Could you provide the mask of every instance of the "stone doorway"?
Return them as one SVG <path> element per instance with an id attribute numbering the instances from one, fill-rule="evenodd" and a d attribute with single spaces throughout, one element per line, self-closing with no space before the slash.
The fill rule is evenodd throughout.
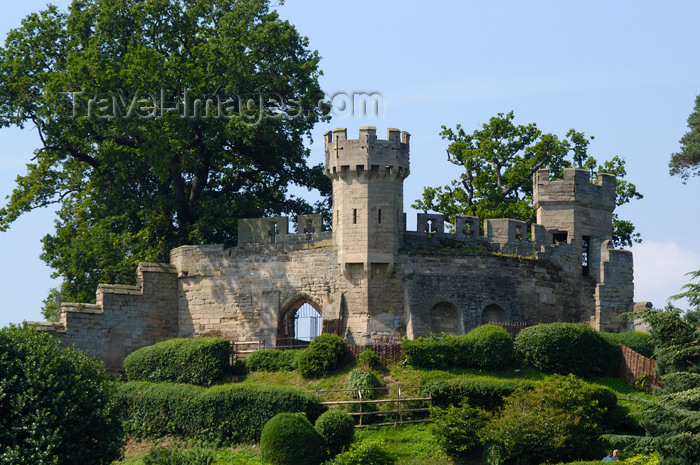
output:
<path id="1" fill-rule="evenodd" d="M 285 307 L 281 313 L 278 325 L 277 343 L 276 348 L 301 348 L 306 346 L 317 336 L 321 334 L 322 326 L 322 317 L 318 308 L 312 300 L 303 297 L 294 300 Z"/>

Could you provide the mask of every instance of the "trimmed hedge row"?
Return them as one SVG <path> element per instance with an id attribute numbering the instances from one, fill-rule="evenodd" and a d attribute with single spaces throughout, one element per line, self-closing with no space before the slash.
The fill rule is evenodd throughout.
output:
<path id="1" fill-rule="evenodd" d="M 261 349 L 254 352 L 245 360 L 246 368 L 250 371 L 264 371 L 268 372 L 291 371 L 295 369 L 297 359 L 301 351 L 297 350 Z"/>
<path id="2" fill-rule="evenodd" d="M 496 325 L 487 324 L 477 327 L 465 335 L 421 338 L 412 340 L 404 339 L 402 343 L 403 354 L 411 365 L 421 368 L 475 367 L 492 369 L 510 366 L 514 358 L 513 341 L 505 329 Z"/>
<path id="3" fill-rule="evenodd" d="M 422 388 L 422 395 L 432 397 L 432 405 L 441 408 L 446 408 L 451 404 L 457 407 L 463 399 L 467 398 L 470 405 L 474 407 L 479 407 L 485 410 L 494 411 L 502 406 L 504 398 L 510 395 L 518 388 L 531 388 L 537 383 L 524 380 L 494 379 L 486 379 L 475 377 L 468 378 L 441 379 L 430 381 Z"/>
<path id="4" fill-rule="evenodd" d="M 582 323 L 550 323 L 527 327 L 521 330 L 515 339 L 515 353 L 529 365 L 538 370 L 547 373 L 556 373 L 564 375 L 571 373 L 580 377 L 589 378 L 601 376 L 616 376 L 618 371 L 620 352 L 619 346 L 610 343 L 597 331 Z"/>
<path id="5" fill-rule="evenodd" d="M 230 342 L 226 339 L 207 337 L 203 338 L 175 338 L 142 348 L 128 355 L 124 362 L 124 367 L 128 381 L 139 381 L 185 383 L 204 386 L 208 386 L 225 377 L 230 368 L 231 348 Z"/>
<path id="6" fill-rule="evenodd" d="M 262 429 L 266 422 L 279 412 L 303 412 L 313 423 L 324 409 L 313 395 L 294 389 L 261 386 L 219 385 L 207 389 L 187 384 L 128 382 L 120 386 L 119 395 L 123 410 L 123 423 L 126 434 L 138 439 L 151 439 L 173 436 L 185 439 L 194 438 L 221 444 L 252 443 L 259 441 Z"/>
<path id="7" fill-rule="evenodd" d="M 637 331 L 626 331 L 628 332 L 616 333 L 601 332 L 600 334 L 609 342 L 615 345 L 622 344 L 630 348 L 640 354 L 646 357 L 652 357 L 654 353 L 654 346 L 651 341 L 651 337 L 649 334 Z"/>

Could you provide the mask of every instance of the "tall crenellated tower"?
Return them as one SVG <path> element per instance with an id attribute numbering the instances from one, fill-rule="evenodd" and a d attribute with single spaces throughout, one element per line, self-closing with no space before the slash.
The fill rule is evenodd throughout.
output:
<path id="1" fill-rule="evenodd" d="M 366 273 L 370 273 L 373 264 L 386 264 L 388 270 L 392 270 L 401 240 L 401 233 L 405 230 L 403 210 L 403 181 L 409 174 L 409 134 L 393 128 L 387 130 L 387 140 L 377 139 L 375 127 L 360 127 L 358 139 L 348 141 L 346 129 L 340 128 L 325 134 L 325 158 L 326 174 L 333 182 L 333 228 L 339 263 L 343 270 L 347 273 L 347 265 L 362 264 Z"/>
<path id="2" fill-rule="evenodd" d="M 549 180 L 549 170 L 540 170 L 534 176 L 533 184 L 534 190 L 533 203 L 537 212 L 537 224 L 544 225 L 553 244 L 568 243 L 572 252 L 568 258 L 571 268 L 568 272 L 575 272 L 578 267 L 582 276 L 592 279 L 595 284 L 595 309 L 586 309 L 580 318 L 598 330 L 618 331 L 625 328 L 626 321 L 618 315 L 633 310 L 633 306 L 632 255 L 630 251 L 613 249 L 612 244 L 612 215 L 615 207 L 616 193 L 615 175 L 599 174 L 595 181 L 591 183 L 589 171 L 569 168 L 564 170 L 562 180 Z"/>

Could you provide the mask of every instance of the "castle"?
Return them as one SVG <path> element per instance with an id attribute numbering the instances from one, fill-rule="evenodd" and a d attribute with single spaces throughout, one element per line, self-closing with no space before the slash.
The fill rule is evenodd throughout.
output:
<path id="1" fill-rule="evenodd" d="M 63 303 L 59 323 L 40 323 L 41 328 L 105 361 L 108 369 L 119 370 L 125 357 L 134 350 L 168 338 L 216 334 L 237 342 L 262 342 L 267 347 L 279 346 L 282 340 L 294 338 L 294 315 L 303 304 L 309 304 L 322 316 L 322 331 L 341 335 L 352 343 L 380 343 L 435 334 L 461 334 L 485 322 L 584 322 L 599 330 L 620 331 L 628 324 L 621 314 L 633 310 L 633 254 L 611 247 L 612 215 L 615 205 L 615 177 L 603 173 L 592 183 L 587 170 L 564 169 L 563 179 L 551 180 L 547 169 L 534 175 L 534 205 L 538 214 L 528 239 L 527 223 L 510 219 L 486 219 L 482 226 L 476 217 L 458 217 L 447 233 L 441 214 L 418 214 L 416 231 L 407 231 L 403 203 L 403 181 L 409 174 L 409 133 L 389 128 L 386 140 L 378 139 L 374 127 L 361 127 L 358 139 L 348 139 L 345 128 L 325 134 L 325 167 L 333 186 L 332 231 L 323 231 L 321 215 L 299 215 L 293 234 L 285 217 L 238 220 L 238 246 L 224 250 L 222 245 L 181 246 L 171 251 L 170 264 L 140 263 L 137 286 L 100 284 L 95 304 Z"/>

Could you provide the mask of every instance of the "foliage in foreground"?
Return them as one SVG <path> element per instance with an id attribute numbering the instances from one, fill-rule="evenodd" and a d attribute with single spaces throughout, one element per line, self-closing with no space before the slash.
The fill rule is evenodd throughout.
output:
<path id="1" fill-rule="evenodd" d="M 381 442 L 375 441 L 366 441 L 352 446 L 349 450 L 340 454 L 330 461 L 325 465 L 394 465 L 397 461 L 396 455 L 388 450 Z"/>
<path id="2" fill-rule="evenodd" d="M 116 406 L 114 382 L 105 373 L 102 363 L 73 348 L 59 350 L 59 341 L 50 335 L 26 325 L 21 327 L 12 325 L 0 330 L 0 464 L 56 465 L 71 465 L 75 464 L 96 465 L 108 464 L 119 457 L 122 443 L 122 431 Z"/>
<path id="3" fill-rule="evenodd" d="M 297 368 L 301 375 L 306 378 L 317 378 L 339 367 L 348 350 L 345 340 L 341 337 L 336 335 L 326 333 L 318 336 L 298 355 L 297 362 Z"/>
<path id="4" fill-rule="evenodd" d="M 324 440 L 325 455 L 328 457 L 333 457 L 347 449 L 348 449 L 353 440 L 355 431 L 355 423 L 352 417 L 346 413 L 340 410 L 329 410 L 321 415 L 316 421 L 314 427 Z"/>
<path id="5" fill-rule="evenodd" d="M 602 431 L 600 426 L 604 411 L 600 408 L 592 390 L 586 383 L 572 375 L 564 376 L 554 375 L 529 390 L 519 389 L 506 399 L 500 414 L 487 424 L 483 431 L 483 439 L 501 447 L 510 461 L 517 459 L 526 464 L 528 459 L 543 462 L 549 462 L 561 460 L 586 458 L 603 453 L 597 440 Z"/>
<path id="6" fill-rule="evenodd" d="M 431 430 L 441 448 L 454 460 L 459 461 L 474 457 L 480 456 L 482 452 L 483 442 L 480 432 L 490 418 L 488 414 L 479 408 L 471 407 L 466 398 L 457 406 L 451 405 L 444 409 L 437 407 L 432 407 L 430 412 L 432 420 Z"/>
<path id="7" fill-rule="evenodd" d="M 231 345 L 227 339 L 206 337 L 204 338 L 174 338 L 150 346 L 144 347 L 128 355 L 124 362 L 124 368 L 129 381 L 139 381 L 183 383 L 208 386 L 222 379 L 230 369 Z"/>

